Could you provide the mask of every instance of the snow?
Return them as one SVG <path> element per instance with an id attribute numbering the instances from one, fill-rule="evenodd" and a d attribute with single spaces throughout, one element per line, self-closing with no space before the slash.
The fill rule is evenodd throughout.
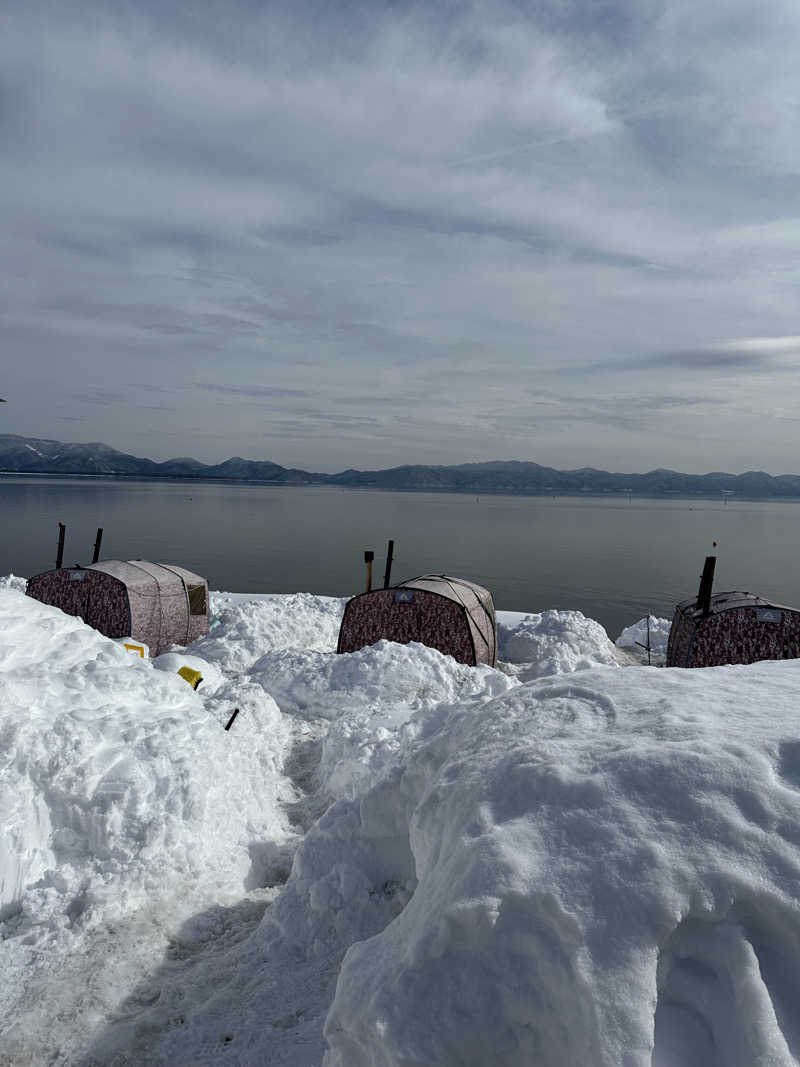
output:
<path id="1" fill-rule="evenodd" d="M 648 618 L 644 618 L 628 627 L 624 628 L 615 642 L 617 647 L 632 652 L 643 662 L 647 662 Z M 671 624 L 670 620 L 649 615 L 649 640 L 651 651 L 651 664 L 662 665 L 666 662 L 667 645 Z"/>
<path id="2" fill-rule="evenodd" d="M 618 656 L 602 625 L 576 611 L 550 610 L 537 614 L 516 617 L 510 626 L 501 618 L 498 622 L 498 644 L 500 657 L 517 667 L 514 673 L 524 682 L 548 675 L 567 673 L 597 665 L 618 666 Z"/>
<path id="3" fill-rule="evenodd" d="M 9 575 L 0 577 L 0 590 L 9 589 L 13 589 L 24 593 L 25 591 L 27 579 L 10 574 Z"/>
<path id="4" fill-rule="evenodd" d="M 240 594 L 212 593 L 213 616 L 211 633 L 193 645 L 193 651 L 217 664 L 228 673 L 238 674 L 248 670 L 263 651 L 296 648 L 312 651 L 335 651 L 343 608 L 345 600 L 301 593 L 284 596 L 260 596 L 245 598 Z"/>
<path id="5" fill-rule="evenodd" d="M 577 681 L 545 679 L 513 691 L 479 710 L 466 706 L 440 711 L 411 746 L 392 786 L 404 799 L 408 840 L 418 883 L 413 897 L 400 916 L 372 938 L 354 944 L 345 957 L 326 1027 L 329 1067 L 347 1064 L 651 1064 L 655 1021 L 666 1031 L 653 1062 L 675 1064 L 674 1048 L 684 1041 L 700 1064 L 794 1063 L 800 1047 L 794 1004 L 800 978 L 800 867 L 796 748 L 792 748 L 790 779 L 781 778 L 781 736 L 793 719 L 785 715 L 776 730 L 774 709 L 798 681 L 797 663 L 697 672 L 648 671 L 647 687 L 631 682 L 635 671 L 592 669 Z M 385 785 L 379 782 L 359 801 L 361 813 L 384 803 Z M 772 707 L 764 708 L 764 685 L 771 687 Z"/>
<path id="6" fill-rule="evenodd" d="M 46 1061 L 35 1034 L 45 1013 L 81 1010 L 72 1002 L 84 992 L 72 983 L 53 984 L 56 961 L 68 962 L 72 973 L 82 958 L 87 971 L 97 972 L 99 945 L 106 954 L 109 927 L 147 909 L 164 925 L 213 901 L 238 900 L 252 875 L 261 841 L 285 845 L 294 835 L 284 804 L 294 795 L 280 768 L 292 738 L 276 704 L 264 693 L 224 685 L 213 699 L 204 701 L 176 674 L 162 672 L 67 615 L 31 600 L 12 588 L 0 592 L 0 686 L 2 690 L 0 802 L 5 822 L 0 867 L 0 913 L 3 917 L 4 965 L 0 979 L 0 1006 L 10 1028 L 3 1041 L 14 1063 Z M 227 735 L 222 726 L 233 694 L 241 708 L 241 730 Z M 270 746 L 250 745 L 248 735 L 256 732 L 270 736 Z M 68 1040 L 54 1024 L 46 1037 Z M 127 951 L 124 931 L 116 951 Z"/>
<path id="7" fill-rule="evenodd" d="M 24 597 L 24 579 L 0 578 L 0 807 L 0 1065 L 92 1067 L 286 1064 L 301 1067 L 540 1065 L 547 1067 L 784 1067 L 800 1059 L 800 725 L 795 717 L 800 661 L 687 671 L 641 666 L 628 652 L 646 632 L 643 619 L 612 643 L 600 625 L 577 612 L 499 613 L 499 667 L 465 667 L 427 647 L 384 642 L 343 657 L 334 653 L 344 600 L 301 593 L 281 597 L 212 593 L 212 631 L 194 645 L 143 661 L 69 616 Z M 651 644 L 661 653 L 669 623 L 651 618 Z M 176 673 L 184 665 L 200 671 L 204 681 L 196 692 Z"/>

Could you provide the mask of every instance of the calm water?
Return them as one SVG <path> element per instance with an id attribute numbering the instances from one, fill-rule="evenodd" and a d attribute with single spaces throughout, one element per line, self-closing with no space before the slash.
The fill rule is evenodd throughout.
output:
<path id="1" fill-rule="evenodd" d="M 54 567 L 59 520 L 67 524 L 64 564 L 89 563 L 97 526 L 105 527 L 101 558 L 139 558 L 178 563 L 208 577 L 211 587 L 231 591 L 293 592 L 298 590 L 345 596 L 364 589 L 363 550 L 375 550 L 375 584 L 382 584 L 386 541 L 395 538 L 394 581 L 428 572 L 445 572 L 474 579 L 492 590 L 497 608 L 513 610 L 578 609 L 603 623 L 613 638 L 626 625 L 649 612 L 670 617 L 676 602 L 696 592 L 704 557 L 718 541 L 716 590 L 743 588 L 793 606 L 800 606 L 800 572 L 796 563 L 800 510 L 799 501 L 646 500 L 453 495 L 184 483 L 125 482 L 0 476 L 0 572 L 28 576 Z"/>

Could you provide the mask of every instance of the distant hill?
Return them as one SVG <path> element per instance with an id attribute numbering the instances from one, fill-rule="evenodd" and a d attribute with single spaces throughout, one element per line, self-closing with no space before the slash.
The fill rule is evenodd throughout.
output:
<path id="1" fill-rule="evenodd" d="M 711 495 L 729 493 L 744 497 L 800 497 L 800 475 L 772 476 L 760 470 L 736 475 L 720 472 L 692 475 L 659 468 L 644 474 L 614 473 L 590 468 L 562 471 L 530 462 L 498 461 L 451 466 L 435 465 L 406 465 L 389 469 L 364 471 L 351 469 L 332 475 L 282 467 L 276 463 L 233 457 L 219 464 L 208 465 L 187 456 L 160 463 L 122 453 L 102 443 L 74 444 L 15 435 L 0 435 L 0 472 L 36 474 L 91 475 L 243 481 L 275 485 L 321 485 L 417 491 L 497 492 L 527 494 L 564 493 L 635 493 L 643 495 Z"/>
<path id="2" fill-rule="evenodd" d="M 267 461 L 253 461 L 235 457 L 216 465 L 208 465 L 189 457 L 176 458 L 160 463 L 126 454 L 101 443 L 67 444 L 54 440 L 22 437 L 18 435 L 0 435 L 0 472 L 46 474 L 97 475 L 252 481 L 276 484 L 314 484 L 329 477 L 285 468 Z"/>

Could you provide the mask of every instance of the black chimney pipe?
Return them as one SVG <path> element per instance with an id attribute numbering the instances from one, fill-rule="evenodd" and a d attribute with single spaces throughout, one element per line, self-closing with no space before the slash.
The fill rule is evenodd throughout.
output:
<path id="1" fill-rule="evenodd" d="M 393 558 L 394 541 L 389 539 L 388 543 L 386 563 L 384 578 L 384 589 L 389 588 Z"/>
<path id="2" fill-rule="evenodd" d="M 716 556 L 706 556 L 697 599 L 697 607 L 704 616 L 710 614 L 710 605 L 716 560 Z"/>
<path id="3" fill-rule="evenodd" d="M 66 527 L 64 523 L 60 522 L 58 523 L 59 529 L 59 533 L 56 564 L 56 569 L 61 569 L 63 561 L 65 531 Z"/>
<path id="4" fill-rule="evenodd" d="M 94 545 L 92 561 L 93 564 L 98 562 L 103 532 L 103 528 L 98 528 L 97 531 L 96 541 Z"/>

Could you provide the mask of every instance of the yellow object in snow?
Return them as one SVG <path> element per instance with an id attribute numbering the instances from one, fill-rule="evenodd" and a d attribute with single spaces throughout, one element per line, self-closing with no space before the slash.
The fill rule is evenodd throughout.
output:
<path id="1" fill-rule="evenodd" d="M 124 642 L 123 647 L 128 651 L 137 654 L 142 658 L 146 658 L 146 646 L 143 644 L 128 642 Z"/>
<path id="2" fill-rule="evenodd" d="M 203 679 L 200 672 L 187 666 L 184 666 L 179 669 L 177 673 L 195 690 L 198 688 Z"/>

